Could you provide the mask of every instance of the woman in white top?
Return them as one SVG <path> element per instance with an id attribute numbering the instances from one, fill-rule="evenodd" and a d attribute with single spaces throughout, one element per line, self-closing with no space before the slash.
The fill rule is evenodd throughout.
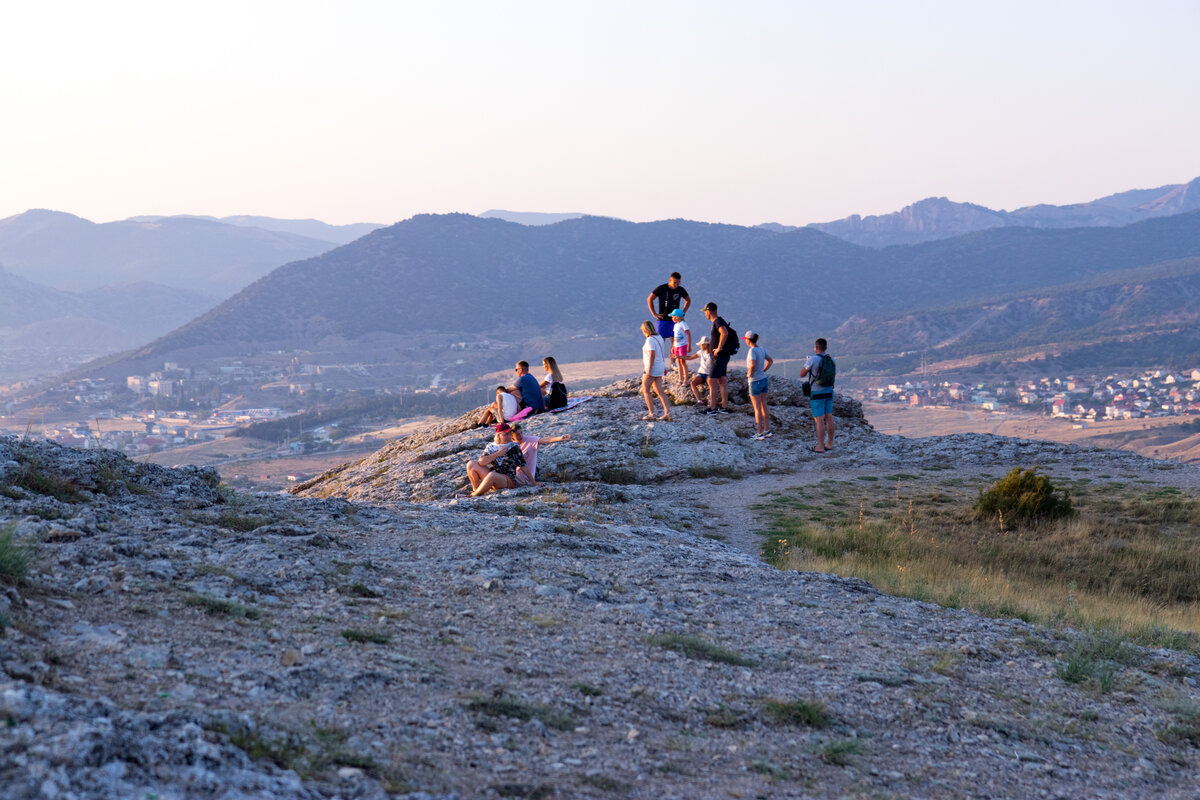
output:
<path id="1" fill-rule="evenodd" d="M 657 395 L 663 407 L 663 414 L 656 418 L 663 421 L 671 421 L 671 407 L 663 388 L 663 381 L 667 360 L 666 346 L 664 340 L 657 332 L 656 326 L 648 321 L 642 323 L 641 329 L 646 338 L 643 347 L 643 367 L 642 392 L 647 408 L 647 414 L 642 420 L 650 421 L 655 419 L 651 390 Z"/>

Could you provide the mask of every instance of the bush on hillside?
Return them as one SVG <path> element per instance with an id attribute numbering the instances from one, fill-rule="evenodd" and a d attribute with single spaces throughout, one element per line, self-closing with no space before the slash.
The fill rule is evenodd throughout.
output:
<path id="1" fill-rule="evenodd" d="M 1069 516 L 1074 513 L 1069 496 L 1056 490 L 1047 476 L 1037 474 L 1037 467 L 1029 469 L 1014 468 L 985 491 L 981 491 L 974 508 L 980 516 L 990 518 L 1001 514 L 1006 523 L 1036 522 L 1057 519 Z"/>

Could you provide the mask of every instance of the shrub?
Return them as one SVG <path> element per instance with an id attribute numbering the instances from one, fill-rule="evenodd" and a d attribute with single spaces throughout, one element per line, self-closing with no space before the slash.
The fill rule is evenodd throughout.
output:
<path id="1" fill-rule="evenodd" d="M 994 482 L 990 488 L 981 492 L 975 508 L 981 517 L 1003 516 L 1006 522 L 1033 522 L 1057 519 L 1069 516 L 1074 513 L 1069 497 L 1055 489 L 1047 476 L 1037 474 L 1037 468 L 1023 469 L 1018 467 L 1013 469 L 1004 477 Z"/>

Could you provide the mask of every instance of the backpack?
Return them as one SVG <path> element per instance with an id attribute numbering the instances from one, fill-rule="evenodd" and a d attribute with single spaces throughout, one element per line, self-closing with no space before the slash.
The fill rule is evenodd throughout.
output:
<path id="1" fill-rule="evenodd" d="M 820 357 L 820 363 L 813 380 L 819 386 L 825 388 L 833 388 L 836 375 L 836 365 L 833 358 L 827 354 L 821 352 Z"/>
<path id="2" fill-rule="evenodd" d="M 554 410 L 567 407 L 568 399 L 567 389 L 563 383 L 555 381 L 551 383 L 549 392 L 547 396 L 546 404 L 547 410 Z"/>
<path id="3" fill-rule="evenodd" d="M 726 323 L 727 332 L 725 352 L 720 355 L 734 355 L 740 350 L 740 339 L 735 329 Z M 732 341 L 732 345 L 730 347 L 730 341 Z"/>

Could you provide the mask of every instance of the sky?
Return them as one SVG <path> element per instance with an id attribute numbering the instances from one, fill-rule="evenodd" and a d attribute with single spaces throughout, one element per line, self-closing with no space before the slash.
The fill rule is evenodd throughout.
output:
<path id="1" fill-rule="evenodd" d="M 6 4 L 0 38 L 0 219 L 35 207 L 66 211 L 99 222 L 143 214 L 252 215 L 390 224 L 418 213 L 481 212 L 490 209 L 601 214 L 639 221 L 673 218 L 750 225 L 769 221 L 795 225 L 892 211 L 932 195 L 1001 209 L 1088 201 L 1118 191 L 1182 183 L 1200 175 L 1200 57 L 1200 4 L 1193 0 L 1128 2 L 1044 0 L 769 1 L 435 2 L 428 0 L 61 2 Z"/>

